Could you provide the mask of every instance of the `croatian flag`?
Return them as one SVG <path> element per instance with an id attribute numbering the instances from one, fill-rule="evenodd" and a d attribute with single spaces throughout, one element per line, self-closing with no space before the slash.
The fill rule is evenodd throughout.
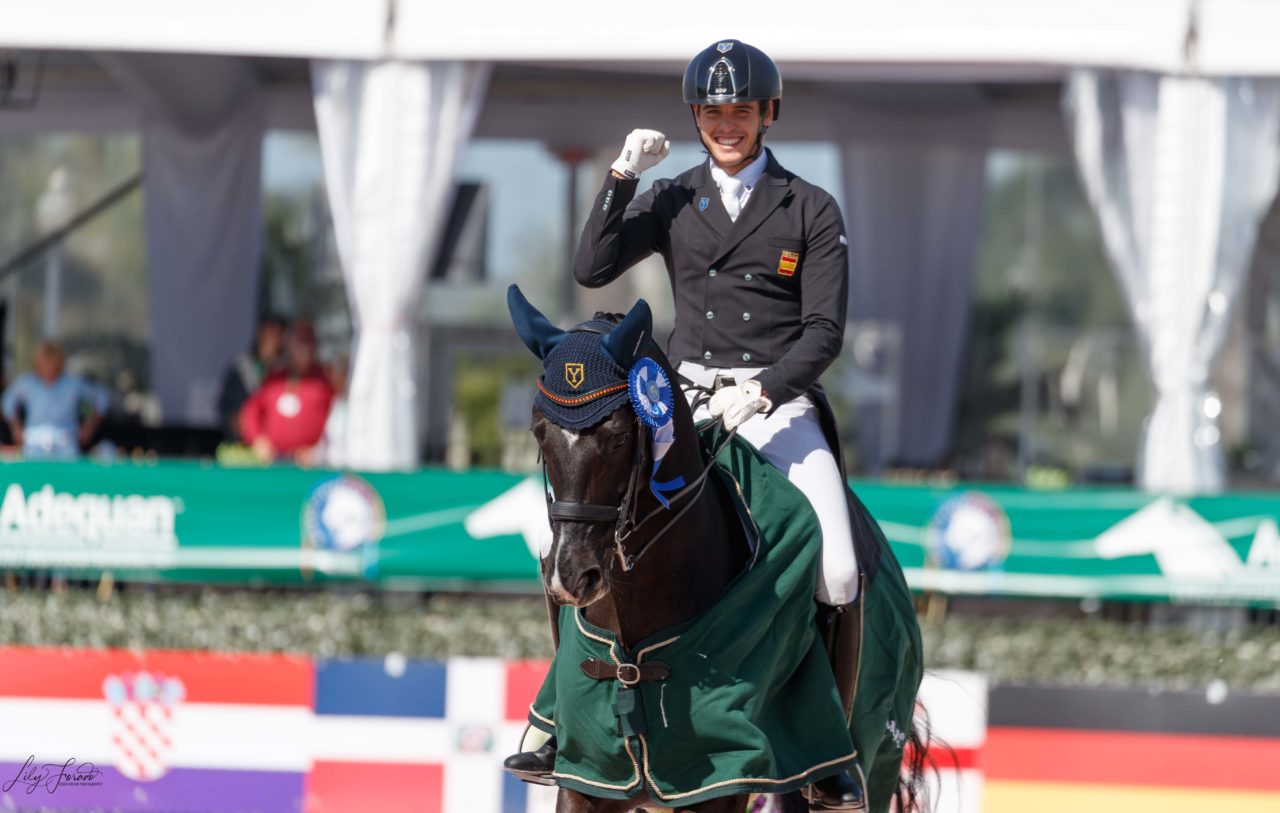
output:
<path id="1" fill-rule="evenodd" d="M 8 809 L 95 807 L 131 812 L 198 807 L 213 813 L 251 810 L 273 813 L 295 810 L 309 766 L 307 748 L 314 683 L 312 666 L 307 659 L 278 656 L 216 656 L 192 653 L 59 650 L 0 648 L 0 805 Z"/>
<path id="2" fill-rule="evenodd" d="M 546 663 L 457 658 L 446 664 L 392 658 L 318 662 L 291 656 L 0 648 L 0 809 L 101 808 L 135 813 L 194 808 L 211 813 L 315 813 L 367 809 L 388 813 L 540 813 L 554 809 L 554 789 L 531 787 L 502 772 L 501 759 L 518 745 L 528 706 L 545 673 Z"/>

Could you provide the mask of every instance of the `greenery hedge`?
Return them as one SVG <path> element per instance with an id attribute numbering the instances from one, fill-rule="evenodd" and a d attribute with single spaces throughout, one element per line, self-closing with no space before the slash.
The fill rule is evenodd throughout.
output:
<path id="1" fill-rule="evenodd" d="M 100 601 L 93 591 L 0 590 L 0 645 L 148 648 L 303 653 L 319 657 L 380 656 L 395 652 L 411 658 L 440 659 L 451 656 L 548 657 L 550 640 L 542 599 L 318 592 L 282 592 L 134 590 Z M 1222 680 L 1232 690 L 1280 694 L 1280 627 L 1246 626 L 1224 632 L 1204 632 L 1184 627 L 1083 620 L 976 618 L 953 614 L 940 623 L 923 625 L 928 669 L 961 668 L 987 673 L 995 682 L 1084 686 L 1133 686 L 1200 689 Z"/>
<path id="2" fill-rule="evenodd" d="M 1098 620 L 971 618 L 953 615 L 942 623 L 923 625 L 927 668 L 961 668 L 988 674 L 995 682 L 1076 686 L 1135 686 L 1156 689 L 1204 689 L 1220 680 L 1231 690 L 1280 694 L 1280 627 L 1252 625 L 1226 631 L 1204 631 L 1182 626 L 1166 626 Z"/>

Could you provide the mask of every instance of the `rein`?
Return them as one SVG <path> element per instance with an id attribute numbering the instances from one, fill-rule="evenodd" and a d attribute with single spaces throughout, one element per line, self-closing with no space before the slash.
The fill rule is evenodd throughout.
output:
<path id="1" fill-rule="evenodd" d="M 634 423 L 638 435 L 628 484 L 619 505 L 553 500 L 545 460 L 541 461 L 549 517 L 551 522 L 614 523 L 615 552 L 624 572 L 630 572 L 654 543 L 664 536 L 685 513 L 696 503 L 705 485 L 707 476 L 721 453 L 737 432 L 731 429 L 718 444 L 697 477 L 672 495 L 665 506 L 660 504 L 637 521 L 635 517 L 641 472 L 644 467 L 641 422 L 637 416 Z M 624 543 L 649 522 L 664 512 L 672 511 L 671 506 L 690 494 L 694 494 L 658 531 L 643 542 L 635 552 L 628 553 Z M 717 418 L 700 431 L 718 430 L 722 420 Z"/>

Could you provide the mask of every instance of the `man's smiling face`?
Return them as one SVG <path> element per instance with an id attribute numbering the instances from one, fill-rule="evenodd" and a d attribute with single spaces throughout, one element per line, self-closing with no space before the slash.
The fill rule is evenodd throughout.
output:
<path id="1" fill-rule="evenodd" d="M 695 105 L 694 110 L 696 122 L 705 146 L 719 166 L 732 174 L 743 167 L 748 160 L 754 157 L 761 127 L 772 123 L 772 104 L 755 101 L 722 105 Z"/>

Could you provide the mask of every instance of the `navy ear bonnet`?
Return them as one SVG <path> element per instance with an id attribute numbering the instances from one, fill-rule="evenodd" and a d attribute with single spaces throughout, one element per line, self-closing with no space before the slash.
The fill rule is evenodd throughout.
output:
<path id="1" fill-rule="evenodd" d="M 603 351 L 601 334 L 591 331 L 611 332 L 616 326 L 609 322 L 593 320 L 582 324 L 566 335 L 544 360 L 544 371 L 539 380 L 534 403 L 548 419 L 565 428 L 579 430 L 598 423 L 629 400 L 627 371 Z"/>
<path id="2" fill-rule="evenodd" d="M 599 422 L 630 399 L 628 374 L 651 336 L 652 316 L 647 304 L 641 299 L 620 322 L 598 318 L 585 322 L 568 332 L 558 329 L 530 304 L 515 285 L 508 290 L 508 304 L 514 326 L 526 346 L 543 361 L 544 369 L 539 381 L 534 403 L 547 418 L 567 429 L 583 429 Z"/>
<path id="3" fill-rule="evenodd" d="M 649 489 L 661 505 L 669 507 L 668 494 L 686 487 L 683 475 L 660 482 L 656 476 L 664 458 L 675 442 L 675 395 L 669 373 L 653 358 L 641 354 L 650 346 L 653 317 L 646 302 L 640 299 L 620 322 L 599 317 L 566 332 L 554 326 L 526 300 L 515 284 L 508 289 L 508 305 L 515 329 L 527 347 L 544 362 L 534 403 L 545 417 L 568 430 L 580 430 L 598 423 L 629 402 L 649 439 L 652 467 L 648 473 Z"/>

